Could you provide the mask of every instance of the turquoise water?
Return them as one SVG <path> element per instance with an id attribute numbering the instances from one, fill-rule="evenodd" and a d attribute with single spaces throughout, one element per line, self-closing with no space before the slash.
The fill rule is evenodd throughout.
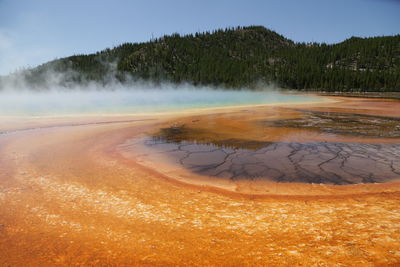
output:
<path id="1" fill-rule="evenodd" d="M 242 105 L 261 104 L 316 101 L 319 97 L 299 95 L 285 94 L 277 92 L 255 91 L 243 90 L 239 91 L 229 90 L 197 89 L 165 89 L 161 90 L 153 89 L 135 89 L 131 90 L 125 90 L 107 91 L 50 91 L 37 93 L 33 93 L 28 91 L 14 92 L 0 92 L 0 115 L 29 115 L 33 116 L 42 115 L 72 114 L 121 113 L 135 113 L 154 112 L 175 111 L 191 109 Z"/>

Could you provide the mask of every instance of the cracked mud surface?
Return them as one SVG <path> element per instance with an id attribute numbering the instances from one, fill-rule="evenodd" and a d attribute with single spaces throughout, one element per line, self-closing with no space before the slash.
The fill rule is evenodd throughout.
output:
<path id="1" fill-rule="evenodd" d="M 264 111 L 244 110 L 236 114 L 209 116 L 176 121 L 159 129 L 148 136 L 132 142 L 138 144 L 130 149 L 140 151 L 145 145 L 143 158 L 148 161 L 162 160 L 163 155 L 179 168 L 183 168 L 193 173 L 208 177 L 232 180 L 262 180 L 274 182 L 284 182 L 343 185 L 365 183 L 380 183 L 400 180 L 400 116 L 394 112 L 392 117 L 365 113 L 365 105 L 362 109 L 332 111 L 329 107 L 309 109 L 290 109 L 278 108 Z M 387 102 L 393 106 L 398 106 L 400 102 Z M 380 112 L 384 111 L 381 101 L 376 103 L 382 106 Z"/>
<path id="2" fill-rule="evenodd" d="M 207 176 L 223 178 L 234 180 L 249 179 L 253 180 L 264 179 L 268 181 L 332 184 L 338 185 L 364 183 L 380 183 L 400 179 L 400 144 L 368 144 L 346 143 L 273 143 L 259 149 L 244 149 L 186 142 L 178 143 L 170 143 L 148 138 L 141 141 L 152 150 L 147 150 L 147 157 L 151 158 L 151 153 L 162 154 L 167 157 L 172 157 L 177 164 L 195 173 Z"/>

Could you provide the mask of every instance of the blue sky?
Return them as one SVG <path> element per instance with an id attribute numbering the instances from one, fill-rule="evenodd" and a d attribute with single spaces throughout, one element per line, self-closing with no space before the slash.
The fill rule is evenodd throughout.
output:
<path id="1" fill-rule="evenodd" d="M 22 67 L 34 66 L 56 58 L 77 54 L 94 52 L 126 42 L 139 42 L 175 32 L 188 33 L 232 26 L 261 25 L 274 30 L 288 38 L 300 42 L 323 42 L 332 43 L 339 42 L 352 36 L 374 36 L 400 34 L 400 0 L 246 0 L 203 0 L 199 1 L 181 0 L 109 0 L 70 0 L 66 1 L 56 0 L 0 0 L 0 74 L 6 74 Z"/>

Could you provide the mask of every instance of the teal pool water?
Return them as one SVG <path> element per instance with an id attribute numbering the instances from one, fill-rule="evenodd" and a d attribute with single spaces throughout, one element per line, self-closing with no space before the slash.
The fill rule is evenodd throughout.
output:
<path id="1" fill-rule="evenodd" d="M 55 91 L 39 92 L 33 93 L 28 91 L 12 92 L 0 92 L 0 115 L 27 115 L 34 116 L 43 115 L 74 114 L 119 113 L 119 114 L 174 111 L 203 108 L 258 104 L 309 102 L 321 100 L 318 97 L 292 94 L 286 94 L 275 92 L 240 90 L 187 89 L 132 89 L 134 90 L 124 89 L 125 90 L 105 91 L 97 91 L 93 90 L 87 91 Z"/>

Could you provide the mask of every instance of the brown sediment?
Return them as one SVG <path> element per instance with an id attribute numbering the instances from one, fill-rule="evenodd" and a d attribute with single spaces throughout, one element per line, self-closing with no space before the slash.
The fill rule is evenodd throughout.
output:
<path id="1" fill-rule="evenodd" d="M 375 116 L 371 115 L 350 113 L 326 111 L 322 112 L 320 111 L 298 110 L 306 114 L 303 117 L 283 120 L 263 121 L 263 123 L 268 126 L 281 127 L 294 127 L 305 128 L 323 132 L 344 135 L 353 135 L 359 137 L 400 138 L 400 117 L 380 116 Z"/>
<path id="2" fill-rule="evenodd" d="M 233 146 L 241 145 L 243 140 L 256 140 L 267 142 L 274 136 L 273 142 L 296 142 L 304 136 L 303 143 L 315 141 L 355 142 L 357 137 L 322 133 L 305 129 L 279 127 L 275 130 L 250 131 L 256 122 L 268 115 L 273 117 L 270 108 L 257 107 L 253 109 L 229 111 L 178 118 L 155 116 L 142 117 L 96 118 L 96 122 L 121 121 L 113 123 L 93 123 L 93 118 L 74 119 L 70 118 L 29 122 L 29 127 L 8 125 L 9 129 L 37 129 L 10 132 L 0 136 L 0 266 L 71 266 L 200 265 L 302 266 L 339 264 L 353 266 L 365 266 L 369 265 L 394 266 L 400 263 L 400 204 L 399 182 L 339 186 L 296 183 L 277 183 L 265 181 L 236 181 L 235 185 L 213 180 L 196 180 L 189 171 L 179 168 L 165 173 L 162 168 L 172 168 L 164 159 L 147 166 L 140 157 L 133 157 L 129 146 L 145 133 L 156 133 L 158 129 L 174 125 L 197 125 L 192 129 L 203 129 L 203 140 L 235 140 Z M 363 144 L 395 144 L 394 138 L 367 138 L 361 138 Z M 356 100 L 345 99 L 344 106 L 349 105 L 352 100 L 359 109 L 368 109 Z M 282 115 L 290 119 L 298 111 L 282 110 Z M 326 107 L 307 105 L 307 109 L 322 110 Z M 213 139 L 206 132 L 213 129 Z M 336 103 L 335 109 L 342 105 Z M 225 146 L 233 141 L 220 145 Z"/>

